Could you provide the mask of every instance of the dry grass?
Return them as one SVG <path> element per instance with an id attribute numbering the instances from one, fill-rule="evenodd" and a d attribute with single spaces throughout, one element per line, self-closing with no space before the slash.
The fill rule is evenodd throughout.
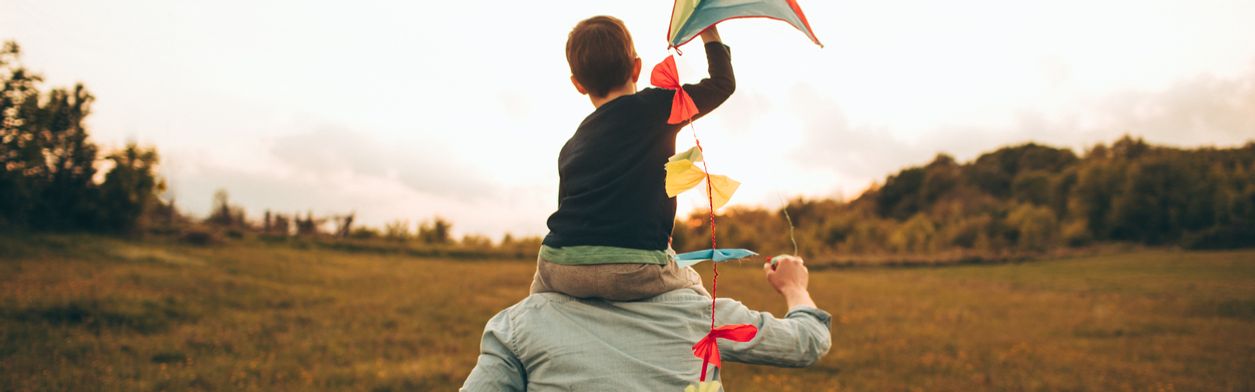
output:
<path id="1" fill-rule="evenodd" d="M 402 255 L 349 253 L 240 242 L 207 248 L 161 243 L 138 243 L 86 236 L 0 238 L 0 390 L 455 390 L 474 363 L 481 326 L 492 314 L 524 296 L 534 266 L 528 261 L 464 261 L 421 259 Z M 820 363 L 808 369 L 782 369 L 729 365 L 723 375 L 729 390 L 1252 390 L 1255 382 L 1255 251 L 1200 253 L 1150 251 L 1118 255 L 1020 264 L 919 269 L 818 270 L 811 278 L 816 300 L 835 315 L 834 350 Z M 757 265 L 722 267 L 720 293 L 779 314 L 784 306 L 762 282 Z"/>

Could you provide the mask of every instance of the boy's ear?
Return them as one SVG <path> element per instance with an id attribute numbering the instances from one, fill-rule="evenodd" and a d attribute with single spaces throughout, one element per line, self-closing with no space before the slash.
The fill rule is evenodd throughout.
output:
<path id="1" fill-rule="evenodd" d="M 584 88 L 580 82 L 579 83 L 573 74 L 570 78 L 571 81 L 576 90 L 582 95 L 588 95 L 588 91 Z"/>
<path id="2" fill-rule="evenodd" d="M 642 66 L 642 62 L 640 58 L 636 57 L 634 61 L 634 69 L 633 67 L 632 77 L 631 81 L 635 82 L 639 80 L 641 70 Z"/>

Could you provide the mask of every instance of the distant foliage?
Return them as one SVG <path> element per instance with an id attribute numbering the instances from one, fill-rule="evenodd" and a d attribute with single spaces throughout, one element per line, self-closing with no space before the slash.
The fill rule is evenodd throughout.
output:
<path id="1" fill-rule="evenodd" d="M 224 228 L 231 228 L 240 229 L 247 228 L 246 214 L 244 208 L 231 204 L 229 193 L 224 189 L 218 189 L 213 196 L 213 208 L 211 213 L 205 220 L 206 223 Z M 268 220 L 264 225 L 268 228 L 272 225 Z M 267 220 L 270 218 L 267 211 Z"/>
<path id="2" fill-rule="evenodd" d="M 156 149 L 146 149 L 131 143 L 124 150 L 110 155 L 108 159 L 113 162 L 113 168 L 105 177 L 105 181 L 100 185 L 99 212 L 103 226 L 129 232 L 136 230 L 146 212 L 156 211 L 161 204 L 157 195 L 165 191 L 165 183 L 154 175 L 158 161 Z"/>
<path id="3" fill-rule="evenodd" d="M 1191 248 L 1230 248 L 1255 246 L 1255 143 L 1232 149 L 1201 148 L 1192 150 L 1154 146 L 1127 135 L 1110 146 L 1097 145 L 1079 157 L 1070 150 L 1033 144 L 1001 148 L 962 165 L 944 154 L 925 166 L 904 169 L 853 201 L 794 199 L 786 207 L 796 224 L 799 247 L 807 255 L 981 253 L 987 254 L 1038 253 L 1062 247 L 1084 246 L 1098 242 L 1127 242 L 1154 245 L 1175 245 Z M 720 245 L 751 248 L 767 252 L 791 251 L 785 220 L 779 210 L 737 207 L 725 211 L 719 222 Z M 709 247 L 709 225 L 704 211 L 676 223 L 673 246 L 680 251 Z"/>
<path id="4" fill-rule="evenodd" d="M 452 237 L 451 233 L 452 227 L 452 223 L 445 219 L 440 217 L 433 217 L 433 218 L 420 224 L 418 228 L 418 238 L 423 242 L 427 244 L 447 244 L 452 242 Z"/>
<path id="5" fill-rule="evenodd" d="M 164 183 L 155 175 L 158 158 L 156 151 L 131 144 L 105 158 L 113 164 L 101 183 L 96 181 L 99 148 L 89 139 L 85 122 L 95 98 L 81 83 L 73 87 L 42 90 L 42 77 L 26 69 L 20 62 L 20 47 L 14 42 L 6 42 L 0 52 L 0 228 L 16 229 L 130 232 L 140 229 L 147 220 L 143 218 L 150 212 L 168 210 L 156 196 L 164 191 Z"/>

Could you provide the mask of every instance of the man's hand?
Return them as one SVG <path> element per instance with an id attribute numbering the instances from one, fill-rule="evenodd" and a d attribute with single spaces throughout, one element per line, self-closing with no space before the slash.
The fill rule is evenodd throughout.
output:
<path id="1" fill-rule="evenodd" d="M 765 263 L 763 268 L 767 281 L 780 293 L 784 296 L 789 308 L 797 306 L 807 306 L 816 307 L 808 292 L 808 279 L 809 273 L 802 259 L 791 255 L 780 255 Z"/>
<path id="2" fill-rule="evenodd" d="M 712 26 L 707 29 L 701 33 L 701 37 L 704 44 L 714 42 L 722 42 L 720 36 L 716 27 L 712 25 Z"/>

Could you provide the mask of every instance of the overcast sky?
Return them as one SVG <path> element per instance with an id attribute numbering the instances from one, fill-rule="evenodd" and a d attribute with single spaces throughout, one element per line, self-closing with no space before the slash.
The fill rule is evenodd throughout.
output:
<path id="1" fill-rule="evenodd" d="M 457 232 L 544 234 L 544 220 L 556 206 L 558 150 L 593 107 L 570 86 L 563 50 L 567 32 L 578 20 L 601 13 L 624 19 L 647 68 L 664 58 L 670 0 L 434 2 L 265 0 L 176 1 L 0 0 L 0 39 L 15 39 L 23 46 L 25 63 L 56 87 L 83 81 L 99 98 L 89 122 L 95 142 L 111 149 L 133 140 L 159 147 L 173 195 L 183 209 L 203 216 L 215 189 L 224 188 L 256 218 L 264 208 L 321 213 L 357 212 L 360 220 L 373 226 L 397 218 L 415 221 L 437 214 L 454 220 Z M 939 151 L 967 160 L 1005 144 L 1032 141 L 1081 149 L 1131 133 L 1161 144 L 1235 146 L 1255 137 L 1255 1 L 1060 0 L 1052 1 L 956 0 L 800 1 L 825 48 L 820 49 L 785 23 L 740 19 L 719 25 L 725 41 L 732 48 L 739 89 L 722 108 L 696 124 L 714 171 L 745 183 L 732 204 L 781 205 L 781 197 L 851 195 L 905 166 L 926 163 Z M 700 44 L 689 44 L 679 62 L 683 80 L 696 81 L 706 69 Z M 681 197 L 682 212 L 703 204 L 700 194 Z M 692 144 L 688 131 L 680 134 L 681 149 Z"/>

